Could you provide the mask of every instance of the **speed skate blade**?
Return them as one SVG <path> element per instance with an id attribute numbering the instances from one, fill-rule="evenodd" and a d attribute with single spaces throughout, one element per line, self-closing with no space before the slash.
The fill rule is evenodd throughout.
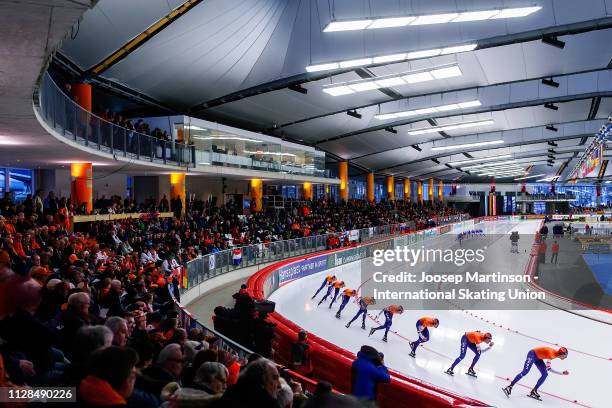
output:
<path id="1" fill-rule="evenodd" d="M 527 394 L 527 396 L 533 399 L 540 401 L 542 401 L 542 398 L 531 394 Z"/>

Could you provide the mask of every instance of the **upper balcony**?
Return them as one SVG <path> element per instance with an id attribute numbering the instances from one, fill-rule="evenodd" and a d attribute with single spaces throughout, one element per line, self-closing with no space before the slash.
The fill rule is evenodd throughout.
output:
<path id="1" fill-rule="evenodd" d="M 308 181 L 321 183 L 338 184 L 338 179 L 330 178 L 329 171 L 325 169 L 325 154 L 313 148 L 292 143 L 268 136 L 199 119 L 180 115 L 167 117 L 133 118 L 129 127 L 120 126 L 86 110 L 64 93 L 49 74 L 44 73 L 37 96 L 39 119 L 45 122 L 49 132 L 59 139 L 79 149 L 123 161 L 171 169 L 177 167 L 192 174 L 215 175 L 241 177 L 256 177 L 274 180 Z M 135 130 L 145 123 L 149 129 L 160 129 L 166 135 L 166 139 Z"/>

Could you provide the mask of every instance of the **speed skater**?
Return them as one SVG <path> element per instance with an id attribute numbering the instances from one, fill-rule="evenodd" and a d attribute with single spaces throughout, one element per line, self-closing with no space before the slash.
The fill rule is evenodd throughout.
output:
<path id="1" fill-rule="evenodd" d="M 345 327 L 349 328 L 352 323 L 359 318 L 360 314 L 362 317 L 362 329 L 366 330 L 365 321 L 367 313 L 367 309 L 369 305 L 376 305 L 376 300 L 372 297 L 366 296 L 360 298 L 358 304 L 359 302 L 359 310 L 353 318 L 347 323 Z"/>
<path id="2" fill-rule="evenodd" d="M 417 348 L 420 344 L 429 341 L 429 332 L 428 327 L 432 327 L 437 328 L 439 325 L 439 320 L 436 318 L 427 317 L 423 317 L 416 321 L 416 327 L 419 338 L 415 341 L 409 343 L 412 351 L 408 354 L 412 357 L 415 357 Z"/>
<path id="3" fill-rule="evenodd" d="M 332 299 L 329 305 L 329 309 L 331 309 L 336 300 L 341 289 L 345 287 L 345 282 L 341 280 L 336 280 L 333 285 L 334 289 L 334 294 Z"/>
<path id="4" fill-rule="evenodd" d="M 371 328 L 369 335 L 370 336 L 378 330 L 384 329 L 385 331 L 382 341 L 387 342 L 387 336 L 389 331 L 392 324 L 393 314 L 402 314 L 404 310 L 402 306 L 392 305 L 382 310 L 379 314 L 384 313 L 385 319 L 385 323 L 375 328 Z"/>
<path id="5" fill-rule="evenodd" d="M 337 276 L 333 275 L 327 275 L 321 285 L 311 299 L 314 299 L 327 284 L 328 286 L 328 292 L 331 291 L 331 287 L 335 281 Z"/>
<path id="6" fill-rule="evenodd" d="M 348 303 L 351 298 L 357 296 L 357 291 L 353 289 L 347 288 L 345 288 L 343 292 L 342 297 L 341 303 L 339 309 L 336 314 L 335 317 L 339 319 L 341 318 L 341 313 L 342 311 Z"/>
<path id="7" fill-rule="evenodd" d="M 560 372 L 552 369 L 549 364 L 545 364 L 544 360 L 552 360 L 558 357 L 563 361 L 568 355 L 568 350 L 564 347 L 562 347 L 557 350 L 550 347 L 538 347 L 529 351 L 525 361 L 523 370 L 518 374 L 516 376 L 508 386 L 502 389 L 508 398 L 511 395 L 512 387 L 523 377 L 528 374 L 534 364 L 535 364 L 541 374 L 539 379 L 529 395 L 530 397 L 541 400 L 541 396 L 538 392 L 539 387 L 544 383 L 548 375 L 548 371 L 561 375 L 569 375 L 568 371 Z"/>
<path id="8" fill-rule="evenodd" d="M 474 368 L 479 359 L 481 354 L 491 349 L 494 344 L 492 341 L 492 333 L 483 333 L 479 331 L 475 331 L 471 332 L 466 332 L 461 339 L 460 354 L 447 371 L 445 372 L 450 375 L 454 375 L 453 369 L 465 358 L 467 348 L 473 351 L 475 355 L 469 368 L 467 374 L 476 377 L 476 374 Z M 489 346 L 485 349 L 481 350 L 480 343 L 485 343 Z"/>

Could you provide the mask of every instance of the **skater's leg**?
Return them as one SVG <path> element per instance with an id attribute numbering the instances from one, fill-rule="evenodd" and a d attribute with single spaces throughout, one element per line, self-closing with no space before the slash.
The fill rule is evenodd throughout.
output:
<path id="1" fill-rule="evenodd" d="M 480 357 L 481 353 L 480 351 L 475 344 L 471 343 L 469 343 L 468 346 L 475 354 L 475 355 L 472 362 L 469 368 L 473 370 L 474 367 L 478 361 Z"/>
<path id="2" fill-rule="evenodd" d="M 527 356 L 524 366 L 523 370 L 513 379 L 510 385 L 510 386 L 514 386 L 519 380 L 529 372 L 536 359 L 534 351 L 530 351 Z"/>
<path id="3" fill-rule="evenodd" d="M 362 313 L 362 326 L 365 326 L 365 322 L 367 313 L 367 310 L 360 310 L 360 313 Z"/>
<path id="4" fill-rule="evenodd" d="M 536 367 L 537 367 L 541 374 L 541 376 L 533 389 L 537 391 L 542 384 L 543 384 L 546 379 L 548 375 L 548 371 L 545 364 L 543 360 L 537 360 L 535 362 Z"/>
<path id="5" fill-rule="evenodd" d="M 462 361 L 466 354 L 467 345 L 468 343 L 467 336 L 463 335 L 461 339 L 460 354 L 450 367 L 451 371 L 455 368 L 457 364 L 458 364 Z"/>
<path id="6" fill-rule="evenodd" d="M 388 333 L 391 327 L 391 322 L 387 323 L 389 324 L 385 324 L 385 332 L 383 338 L 383 340 L 386 340 L 387 338 Z"/>
<path id="7" fill-rule="evenodd" d="M 348 324 L 350 325 L 351 324 L 356 320 L 357 320 L 360 315 L 363 311 L 364 316 L 364 324 L 365 322 L 365 312 L 360 309 L 356 314 L 349 322 Z"/>
<path id="8" fill-rule="evenodd" d="M 313 300 L 320 292 L 325 286 L 327 282 L 325 279 L 323 282 L 316 292 L 312 297 Z"/>

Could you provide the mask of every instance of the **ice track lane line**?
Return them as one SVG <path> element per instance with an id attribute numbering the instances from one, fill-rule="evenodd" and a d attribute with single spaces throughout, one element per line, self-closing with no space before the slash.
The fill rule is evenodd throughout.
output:
<path id="1" fill-rule="evenodd" d="M 563 401 L 587 408 L 595 408 L 593 407 L 582 403 L 577 400 L 573 400 L 554 394 L 543 391 L 540 391 L 540 393 Z M 453 361 L 455 357 L 453 357 L 446 355 L 428 347 L 421 345 L 420 347 L 429 352 L 449 360 L 449 361 Z M 410 342 L 410 340 L 396 331 L 391 331 L 391 329 L 389 333 L 395 335 L 399 338 L 407 342 Z M 510 381 L 510 377 L 503 377 L 498 375 L 494 375 L 497 379 L 505 382 L 506 383 Z M 368 318 L 379 325 L 381 323 L 369 314 L 368 313 Z M 514 385 L 517 385 L 523 388 L 530 389 L 533 387 L 518 383 Z M 399 372 L 406 375 L 413 377 L 414 375 L 410 373 L 397 370 Z"/>

